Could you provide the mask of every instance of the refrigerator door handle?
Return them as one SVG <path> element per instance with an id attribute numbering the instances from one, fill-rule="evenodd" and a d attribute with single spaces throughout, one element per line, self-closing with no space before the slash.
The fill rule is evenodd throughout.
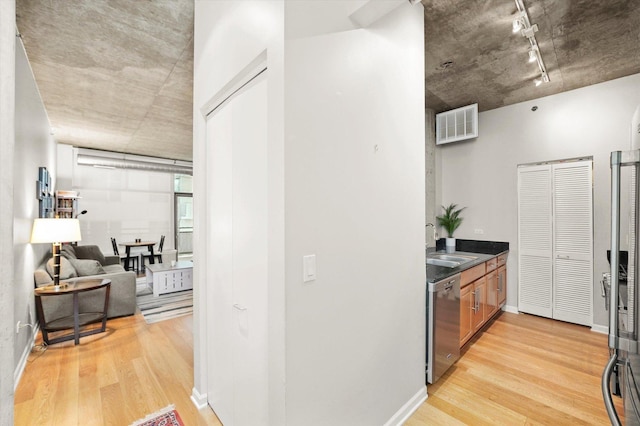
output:
<path id="1" fill-rule="evenodd" d="M 611 167 L 611 253 L 610 262 L 611 268 L 609 321 L 609 331 L 608 340 L 611 356 L 602 374 L 601 387 L 606 410 L 612 425 L 617 426 L 622 425 L 614 406 L 611 390 L 611 383 L 610 379 L 617 361 L 618 331 L 618 287 L 619 281 L 618 272 L 619 254 L 620 222 L 620 183 L 621 151 L 616 151 L 611 153 L 610 163 Z"/>
<path id="2" fill-rule="evenodd" d="M 601 385 L 605 407 L 610 419 L 612 426 L 621 426 L 620 420 L 614 406 L 613 401 L 610 384 L 611 382 L 610 377 L 617 362 L 617 355 L 614 349 L 610 358 L 606 366 L 602 376 Z"/>

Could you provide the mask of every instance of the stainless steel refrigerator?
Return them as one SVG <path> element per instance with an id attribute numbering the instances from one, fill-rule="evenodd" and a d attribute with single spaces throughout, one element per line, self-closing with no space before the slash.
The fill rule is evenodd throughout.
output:
<path id="1" fill-rule="evenodd" d="M 602 375 L 602 390 L 606 409 L 613 425 L 621 425 L 619 416 L 615 409 L 612 394 L 621 395 L 624 403 L 624 421 L 625 425 L 640 425 L 640 324 L 638 292 L 634 290 L 638 288 L 640 243 L 638 232 L 640 227 L 640 105 L 633 116 L 631 130 L 631 150 L 611 152 L 611 242 L 610 263 L 609 326 L 608 343 L 611 356 Z M 628 266 L 626 270 L 626 284 L 621 274 L 625 268 L 620 268 L 621 216 L 621 205 L 625 213 L 625 222 L 629 217 L 629 223 L 623 225 L 629 229 L 623 235 L 628 237 Z M 623 170 L 631 173 L 623 175 Z"/>

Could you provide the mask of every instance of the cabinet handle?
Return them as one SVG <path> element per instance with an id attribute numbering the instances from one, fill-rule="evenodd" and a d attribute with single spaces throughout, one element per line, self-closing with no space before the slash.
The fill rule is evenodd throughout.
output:
<path id="1" fill-rule="evenodd" d="M 502 276 L 500 273 L 498 276 L 498 284 L 497 288 L 498 292 L 502 292 Z"/>
<path id="2" fill-rule="evenodd" d="M 240 311 L 244 311 L 247 310 L 247 307 L 239 305 L 240 304 L 235 304 L 232 306 L 236 309 Z"/>

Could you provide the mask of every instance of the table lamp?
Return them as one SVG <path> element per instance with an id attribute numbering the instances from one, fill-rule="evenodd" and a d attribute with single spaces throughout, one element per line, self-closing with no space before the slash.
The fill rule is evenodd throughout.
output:
<path id="1" fill-rule="evenodd" d="M 59 276 L 60 272 L 60 249 L 63 242 L 81 241 L 81 236 L 80 227 L 78 219 L 64 218 L 66 219 L 52 218 L 40 218 L 34 220 L 31 238 L 31 243 L 53 243 L 52 250 L 54 262 L 54 288 L 57 290 L 61 288 Z"/>

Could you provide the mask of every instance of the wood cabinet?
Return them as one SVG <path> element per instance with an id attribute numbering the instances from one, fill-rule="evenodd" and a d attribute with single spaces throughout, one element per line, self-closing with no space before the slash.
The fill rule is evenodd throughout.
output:
<path id="1" fill-rule="evenodd" d="M 506 302 L 506 293 L 507 277 L 507 273 L 506 266 L 502 266 L 498 268 L 497 275 L 497 282 L 498 304 L 499 307 L 503 306 Z"/>
<path id="2" fill-rule="evenodd" d="M 506 264 L 507 254 L 506 253 L 461 272 L 460 311 L 460 348 L 493 317 L 506 302 Z"/>
<path id="3" fill-rule="evenodd" d="M 460 294 L 460 346 L 462 347 L 484 324 L 488 320 L 486 299 L 487 291 L 487 281 L 485 276 L 481 276 L 480 278 L 462 288 Z"/>
<path id="4" fill-rule="evenodd" d="M 474 288 L 472 293 L 473 295 L 472 300 L 473 304 L 472 309 L 472 322 L 474 333 L 480 329 L 484 325 L 488 318 L 487 316 L 486 297 L 487 294 L 486 277 L 484 276 L 472 283 Z"/>
<path id="5" fill-rule="evenodd" d="M 487 273 L 486 278 L 487 282 L 486 287 L 486 302 L 487 316 L 490 317 L 494 315 L 498 311 L 499 307 L 498 286 L 498 275 L 496 270 L 492 270 L 491 272 Z"/>
<path id="6" fill-rule="evenodd" d="M 472 318 L 472 310 L 473 302 L 472 293 L 473 285 L 468 285 L 460 290 L 460 346 L 461 348 L 468 339 L 473 335 Z"/>

